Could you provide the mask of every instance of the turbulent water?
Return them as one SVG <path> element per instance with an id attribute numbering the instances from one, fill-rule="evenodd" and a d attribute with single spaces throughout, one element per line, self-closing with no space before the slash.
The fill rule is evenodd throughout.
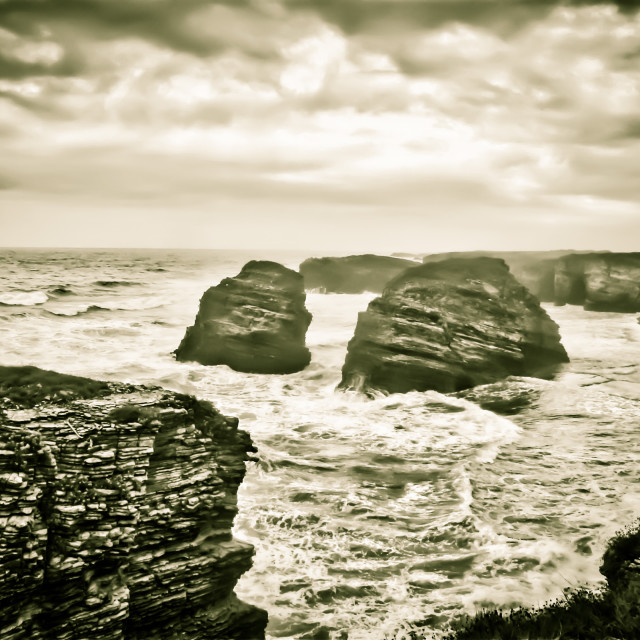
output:
<path id="1" fill-rule="evenodd" d="M 598 565 L 605 540 L 640 514 L 640 449 L 640 328 L 634 315 L 585 312 L 578 307 L 547 308 L 558 324 L 571 360 L 533 407 L 509 419 L 434 392 L 401 394 L 371 400 L 334 390 L 358 314 L 373 296 L 308 294 L 307 305 L 314 317 L 306 339 L 312 352 L 312 364 L 301 373 L 283 376 L 242 375 L 227 368 L 176 362 L 171 354 L 195 316 L 203 290 L 236 273 L 248 259 L 268 257 L 295 268 L 306 255 L 260 255 L 236 252 L 120 251 L 5 251 L 0 252 L 0 364 L 28 364 L 98 378 L 157 384 L 209 398 L 223 412 L 241 417 L 241 426 L 250 432 L 259 450 L 241 489 L 235 535 L 256 545 L 255 567 L 241 579 L 236 592 L 244 599 L 269 610 L 268 638 L 376 639 L 405 637 L 409 622 L 419 621 L 428 638 L 455 615 L 488 606 L 531 605 L 560 595 L 564 589 L 599 581 Z"/>

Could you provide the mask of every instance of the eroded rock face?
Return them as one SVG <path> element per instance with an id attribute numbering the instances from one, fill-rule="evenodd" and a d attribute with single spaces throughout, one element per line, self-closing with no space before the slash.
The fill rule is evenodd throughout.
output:
<path id="1" fill-rule="evenodd" d="M 366 311 L 360 314 L 354 336 L 349 345 L 340 387 L 367 391 L 376 390 L 390 393 L 432 389 L 442 392 L 452 392 L 502 379 L 509 375 L 528 376 L 548 376 L 555 366 L 569 360 L 561 343 L 557 326 L 540 306 L 538 300 L 512 276 L 504 261 L 491 258 L 454 259 L 426 264 L 408 270 L 389 284 L 382 296 L 373 300 Z"/>
<path id="2" fill-rule="evenodd" d="M 24 367 L 0 367 L 0 637 L 4 640 L 155 640 L 263 639 L 267 613 L 239 601 L 232 591 L 239 576 L 251 566 L 253 548 L 232 538 L 231 529 L 236 510 L 236 492 L 245 472 L 245 461 L 252 448 L 249 435 L 237 429 L 237 419 L 223 416 L 208 403 L 164 390 L 97 382 Z"/>
<path id="3" fill-rule="evenodd" d="M 223 279 L 219 285 L 210 288 L 203 295 L 194 325 L 188 328 L 184 338 L 175 353 L 178 360 L 198 362 L 205 365 L 225 364 L 238 371 L 254 373 L 290 373 L 302 370 L 310 363 L 310 353 L 305 344 L 305 336 L 312 317 L 305 306 L 305 295 L 302 275 L 275 262 L 263 261 L 250 261 L 236 277 Z"/>
<path id="4" fill-rule="evenodd" d="M 557 261 L 555 268 L 555 302 L 559 305 L 568 304 L 583 305 L 586 310 L 622 312 L 640 312 L 640 253 L 594 253 L 592 254 L 567 256 Z"/>
<path id="5" fill-rule="evenodd" d="M 408 268 L 415 266 L 416 262 L 400 258 L 368 254 L 342 257 L 309 258 L 300 265 L 300 272 L 304 278 L 306 290 L 317 290 L 327 293 L 340 293 L 353 294 L 362 293 L 366 291 L 378 293 L 382 292 L 386 284 L 392 279 Z"/>

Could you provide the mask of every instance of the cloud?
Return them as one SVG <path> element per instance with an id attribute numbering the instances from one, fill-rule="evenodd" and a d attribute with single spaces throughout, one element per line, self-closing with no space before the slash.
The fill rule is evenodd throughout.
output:
<path id="1" fill-rule="evenodd" d="M 347 34 L 405 32 L 407 28 L 419 30 L 433 30 L 452 22 L 457 22 L 483 27 L 504 35 L 512 32 L 531 22 L 544 18 L 550 11 L 559 6 L 588 6 L 604 4 L 598 0 L 571 0 L 564 2 L 556 0 L 282 0 L 291 9 L 314 11 Z M 640 8 L 640 0 L 619 0 L 611 3 L 622 11 L 631 13 Z"/>
<path id="2" fill-rule="evenodd" d="M 365 0 L 252 0 L 228 2 L 149 0 L 0 0 L 0 123 L 0 137 L 6 152 L 0 160 L 0 175 L 5 176 L 2 198 L 35 214 L 49 203 L 92 211 L 122 208 L 180 216 L 186 211 L 230 213 L 245 225 L 252 215 L 273 216 L 274 223 L 324 216 L 345 220 L 345 233 L 354 235 L 368 217 L 383 225 L 385 215 L 400 215 L 407 229 L 442 224 L 441 236 L 457 237 L 460 227 L 482 231 L 479 216 L 514 237 L 525 232 L 533 239 L 536 219 L 552 220 L 566 230 L 607 211 L 623 216 L 640 215 L 633 168 L 640 163 L 638 108 L 640 101 L 640 18 L 634 15 L 634 2 L 624 6 L 545 2 Z"/>
<path id="3" fill-rule="evenodd" d="M 103 38 L 120 38 L 130 36 L 140 37 L 165 44 L 171 48 L 202 53 L 216 47 L 217 43 L 205 43 L 196 37 L 191 38 L 184 30 L 184 23 L 190 12 L 206 3 L 196 0 L 182 0 L 178 3 L 165 0 L 133 0 L 125 2 L 120 0 L 65 0 L 61 2 L 50 0 L 6 0 L 0 3 L 0 22 L 17 34 L 29 36 L 34 36 L 51 29 L 62 32 L 86 31 Z"/>

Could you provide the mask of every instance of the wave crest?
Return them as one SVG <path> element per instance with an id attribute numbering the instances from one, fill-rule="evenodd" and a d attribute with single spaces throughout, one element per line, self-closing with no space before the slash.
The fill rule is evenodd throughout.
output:
<path id="1" fill-rule="evenodd" d="M 12 292 L 7 292 L 0 294 L 0 306 L 30 306 L 44 304 L 48 299 L 48 295 L 43 291 L 16 291 Z"/>

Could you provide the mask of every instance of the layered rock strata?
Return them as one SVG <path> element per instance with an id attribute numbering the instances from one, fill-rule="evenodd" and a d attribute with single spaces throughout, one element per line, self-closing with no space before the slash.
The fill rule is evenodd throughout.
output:
<path id="1" fill-rule="evenodd" d="M 305 295 L 302 275 L 275 262 L 263 261 L 250 261 L 237 276 L 225 279 L 205 292 L 201 299 L 198 313 L 193 326 L 189 327 L 175 354 L 177 359 L 183 361 L 196 361 L 205 365 L 225 364 L 235 370 L 244 372 L 285 374 L 302 370 L 309 364 L 311 355 L 305 344 L 306 333 L 312 317 L 305 305 Z"/>
<path id="2" fill-rule="evenodd" d="M 559 259 L 555 266 L 554 293 L 554 302 L 559 305 L 569 304 L 583 305 L 586 310 L 624 312 L 640 312 L 640 253 L 594 253 L 583 255 L 572 255 Z"/>
<path id="3" fill-rule="evenodd" d="M 365 312 L 360 313 L 354 336 L 349 344 L 340 387 L 365 391 L 402 392 L 431 389 L 443 392 L 452 392 L 502 379 L 509 375 L 526 376 L 547 376 L 560 363 L 569 361 L 560 340 L 558 328 L 531 293 L 513 277 L 504 261 L 490 258 L 454 259 L 422 265 L 406 271 L 390 283 L 381 296 L 373 300 Z"/>
<path id="4" fill-rule="evenodd" d="M 316 290 L 326 293 L 336 293 L 355 294 L 367 291 L 377 293 L 381 293 L 388 282 L 408 268 L 415 266 L 415 261 L 394 257 L 367 254 L 342 257 L 309 258 L 300 265 L 300 272 L 304 278 L 306 290 Z"/>
<path id="5" fill-rule="evenodd" d="M 266 613 L 237 600 L 232 590 L 239 576 L 251 566 L 253 548 L 232 538 L 231 529 L 236 510 L 236 492 L 245 472 L 245 462 L 252 447 L 249 436 L 237 428 L 237 419 L 223 416 L 208 403 L 164 390 L 98 382 L 25 367 L 0 367 L 0 637 L 4 640 L 162 640 L 263 639 Z"/>

